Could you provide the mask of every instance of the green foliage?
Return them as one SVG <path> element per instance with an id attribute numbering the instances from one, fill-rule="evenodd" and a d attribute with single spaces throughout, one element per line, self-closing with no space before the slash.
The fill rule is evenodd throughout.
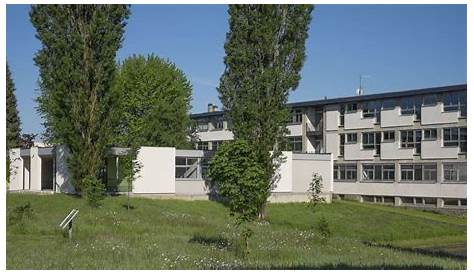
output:
<path id="1" fill-rule="evenodd" d="M 24 219 L 31 219 L 34 214 L 34 212 L 30 202 L 28 202 L 25 204 L 16 206 L 12 209 L 8 211 L 8 224 L 11 225 L 23 224 Z"/>
<path id="2" fill-rule="evenodd" d="M 98 207 L 100 206 L 100 202 L 104 199 L 104 195 L 105 189 L 103 184 L 99 179 L 98 181 L 97 177 L 88 175 L 83 180 L 82 185 L 86 187 L 85 191 L 85 195 L 88 202 L 90 206 L 94 207 Z"/>
<path id="3" fill-rule="evenodd" d="M 313 177 L 311 182 L 310 183 L 308 191 L 310 198 L 309 205 L 312 206 L 316 205 L 317 203 L 324 202 L 326 198 L 322 197 L 321 198 L 322 189 L 322 185 L 323 181 L 322 176 L 317 173 L 313 173 Z"/>
<path id="4" fill-rule="evenodd" d="M 129 147 L 134 145 L 147 146 L 171 146 L 179 148 L 191 148 L 187 138 L 191 124 L 189 115 L 192 89 L 191 85 L 184 73 L 171 62 L 153 55 L 144 56 L 140 55 L 133 55 L 119 64 L 114 83 L 114 89 L 119 99 L 119 120 L 115 136 L 115 142 L 120 145 Z"/>
<path id="5" fill-rule="evenodd" d="M 112 132 L 113 126 L 117 119 L 117 115 L 115 106 L 117 97 L 110 88 L 116 66 L 115 61 L 116 53 L 121 45 L 124 29 L 129 13 L 129 7 L 125 5 L 33 5 L 30 12 L 30 19 L 36 31 L 36 36 L 42 44 L 34 59 L 40 74 L 39 85 L 41 93 L 37 99 L 38 103 L 38 110 L 45 121 L 46 134 L 49 142 L 66 144 L 70 151 L 68 166 L 72 176 L 72 182 L 79 193 L 97 188 L 82 183 L 95 182 L 91 177 L 97 177 L 102 164 L 106 147 L 112 140 Z"/>
<path id="6" fill-rule="evenodd" d="M 20 146 L 20 131 L 21 133 L 20 124 L 20 120 L 17 108 L 17 102 L 15 94 L 15 87 L 9 67 L 7 62 L 6 69 L 6 149 L 8 156 L 8 149 Z"/>
<path id="7" fill-rule="evenodd" d="M 257 160 L 255 152 L 247 142 L 242 140 L 237 140 L 223 143 L 210 162 L 209 171 L 209 176 L 211 179 L 212 185 L 217 187 L 219 195 L 225 199 L 229 208 L 231 215 L 236 215 L 238 224 L 253 221 L 257 216 L 262 190 L 266 188 L 265 175 L 260 163 Z"/>
<path id="8" fill-rule="evenodd" d="M 251 145 L 257 156 L 258 161 L 264 169 L 267 183 L 267 187 L 263 189 L 259 200 L 261 211 L 270 193 L 275 179 L 274 172 L 281 161 L 281 150 L 286 130 L 286 124 L 289 114 L 286 105 L 290 91 L 297 88 L 300 77 L 300 71 L 303 65 L 305 57 L 305 43 L 311 18 L 312 5 L 230 5 L 228 10 L 229 16 L 229 30 L 225 44 L 225 70 L 220 80 L 219 96 L 224 108 L 226 119 L 232 123 L 235 139 L 244 139 Z"/>
<path id="9" fill-rule="evenodd" d="M 318 231 L 322 239 L 323 243 L 327 243 L 327 242 L 331 236 L 331 231 L 330 229 L 328 220 L 323 216 L 319 221 L 318 224 Z"/>

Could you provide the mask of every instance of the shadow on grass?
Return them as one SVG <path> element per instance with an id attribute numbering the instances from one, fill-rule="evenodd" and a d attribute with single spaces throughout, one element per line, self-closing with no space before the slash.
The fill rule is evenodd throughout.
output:
<path id="1" fill-rule="evenodd" d="M 436 247 L 430 248 L 409 248 L 399 247 L 388 244 L 382 244 L 371 242 L 363 242 L 363 245 L 364 244 L 371 247 L 378 247 L 391 249 L 397 251 L 405 252 L 424 255 L 440 257 L 445 258 L 456 259 L 454 260 L 465 261 L 467 258 L 467 254 L 462 252 L 458 253 L 453 253 L 438 249 Z"/>
<path id="2" fill-rule="evenodd" d="M 439 270 L 444 268 L 436 266 L 430 266 L 417 264 L 409 265 L 397 265 L 385 264 L 364 266 L 352 265 L 341 263 L 337 264 L 333 264 L 315 265 L 316 266 L 301 264 L 303 265 L 294 265 L 290 267 L 280 266 L 282 267 L 276 266 L 271 266 L 268 268 L 242 268 L 245 269 L 258 269 L 281 270 Z"/>
<path id="3" fill-rule="evenodd" d="M 121 205 L 124 209 L 128 209 L 132 210 L 136 208 L 132 205 L 122 204 Z"/>
<path id="4" fill-rule="evenodd" d="M 211 246 L 215 247 L 219 249 L 225 249 L 230 247 L 231 245 L 230 241 L 225 238 L 221 236 L 208 236 L 197 234 L 196 234 L 188 241 L 191 243 L 197 243 L 202 245 Z"/>

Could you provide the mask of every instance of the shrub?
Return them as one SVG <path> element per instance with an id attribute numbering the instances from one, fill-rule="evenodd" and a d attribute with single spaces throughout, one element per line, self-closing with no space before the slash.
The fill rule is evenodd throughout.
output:
<path id="1" fill-rule="evenodd" d="M 96 207 L 100 206 L 100 202 L 104 197 L 104 193 L 105 191 L 103 183 L 95 177 L 93 176 L 87 175 L 83 180 L 83 181 L 82 185 L 85 186 L 86 197 L 88 202 L 92 207 Z"/>
<path id="2" fill-rule="evenodd" d="M 329 225 L 329 223 L 325 217 L 322 217 L 318 223 L 318 231 L 321 237 L 323 242 L 327 242 L 331 236 L 331 231 Z"/>
<path id="3" fill-rule="evenodd" d="M 8 223 L 9 225 L 22 224 L 25 219 L 30 219 L 34 214 L 34 212 L 30 202 L 25 203 L 27 204 L 17 206 L 13 209 L 8 212 Z"/>
<path id="4" fill-rule="evenodd" d="M 318 203 L 323 202 L 326 200 L 324 198 L 320 196 L 322 192 L 322 184 L 323 180 L 321 176 L 317 173 L 313 173 L 313 177 L 309 187 L 308 191 L 310 198 L 310 206 L 313 206 Z"/>

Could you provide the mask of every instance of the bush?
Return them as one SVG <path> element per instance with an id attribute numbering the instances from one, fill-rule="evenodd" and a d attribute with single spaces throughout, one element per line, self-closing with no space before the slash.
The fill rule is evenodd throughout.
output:
<path id="1" fill-rule="evenodd" d="M 331 236 L 331 231 L 329 225 L 329 223 L 325 217 L 322 217 L 318 223 L 318 231 L 321 237 L 323 242 L 327 242 Z"/>
<path id="2" fill-rule="evenodd" d="M 8 211 L 8 223 L 9 225 L 22 224 L 25 219 L 30 219 L 34 214 L 34 212 L 30 202 L 27 202 L 27 203 L 23 205 L 17 206 L 13 209 Z"/>
<path id="3" fill-rule="evenodd" d="M 85 186 L 86 197 L 88 202 L 92 207 L 96 207 L 100 206 L 100 202 L 104 197 L 104 193 L 105 191 L 103 183 L 95 177 L 93 176 L 88 176 L 83 179 L 82 185 Z"/>
<path id="4" fill-rule="evenodd" d="M 324 198 L 320 196 L 322 192 L 322 184 L 323 180 L 321 176 L 317 173 L 313 173 L 313 177 L 309 187 L 308 191 L 310 198 L 310 206 L 313 206 L 318 203 L 323 202 L 326 200 Z"/>

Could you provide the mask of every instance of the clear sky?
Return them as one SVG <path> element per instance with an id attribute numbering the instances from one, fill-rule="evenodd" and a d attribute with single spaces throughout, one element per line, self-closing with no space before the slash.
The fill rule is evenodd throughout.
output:
<path id="1" fill-rule="evenodd" d="M 360 75 L 370 75 L 364 82 L 365 94 L 463 83 L 467 81 L 466 5 L 316 5 L 307 42 L 307 57 L 298 89 L 291 94 L 290 102 L 355 95 Z M 117 56 L 121 60 L 132 54 L 154 54 L 171 60 L 186 74 L 193 86 L 192 113 L 204 112 L 209 101 L 220 105 L 216 88 L 224 68 L 223 63 L 225 35 L 228 29 L 226 5 L 132 5 L 123 45 Z M 7 57 L 15 84 L 23 133 L 41 133 L 43 130 L 34 99 L 39 93 L 37 84 L 38 72 L 32 60 L 40 46 L 28 17 L 29 5 L 7 5 Z"/>

